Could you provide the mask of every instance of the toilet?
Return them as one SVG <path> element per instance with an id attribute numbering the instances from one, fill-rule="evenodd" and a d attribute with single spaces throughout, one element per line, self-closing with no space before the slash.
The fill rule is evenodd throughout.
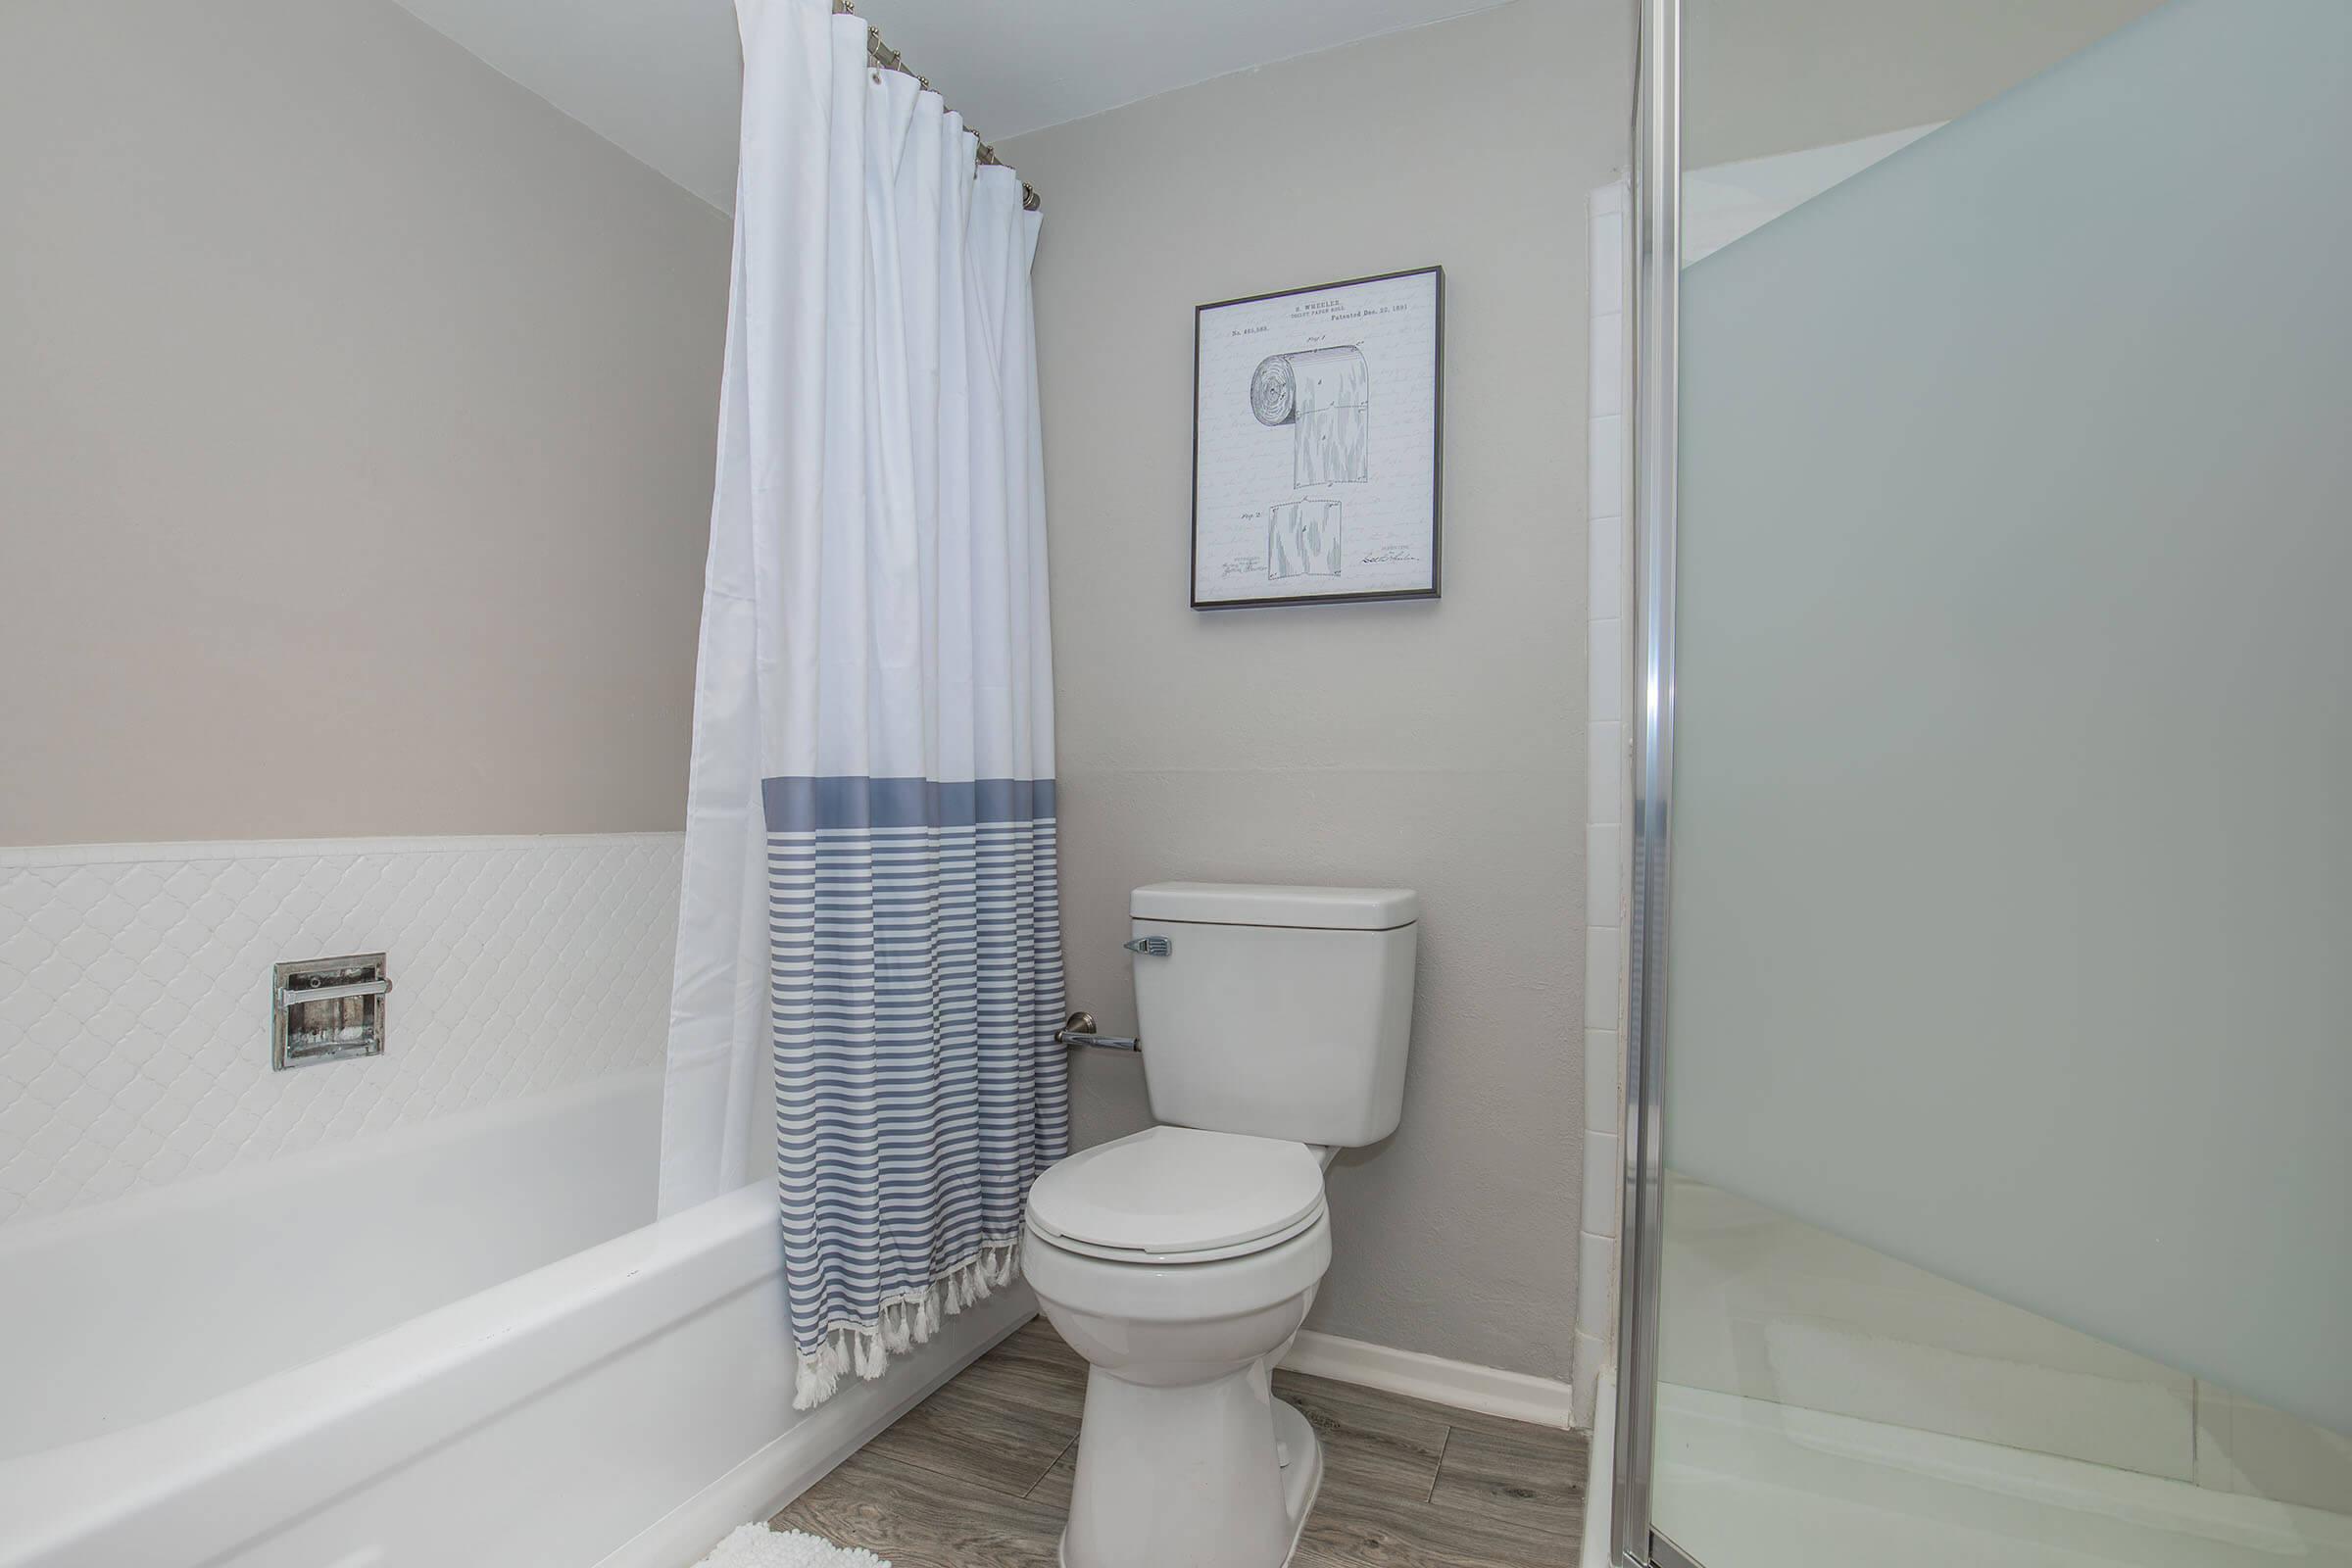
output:
<path id="1" fill-rule="evenodd" d="M 1090 1364 L 1072 1503 L 1060 1549 L 1063 1568 L 1279 1568 L 1288 1558 L 1321 1481 L 1321 1447 L 1303 1415 L 1271 1396 L 1271 1370 L 1297 1335 L 1332 1255 L 1322 1175 L 1336 1151 L 1382 1140 L 1399 1121 L 1412 998 L 1418 899 L 1408 890 L 1166 882 L 1134 890 L 1131 905 L 1133 969 L 1144 1071 L 1157 1127 L 1070 1155 L 1038 1178 L 1028 1200 L 1023 1267 L 1049 1321 Z"/>

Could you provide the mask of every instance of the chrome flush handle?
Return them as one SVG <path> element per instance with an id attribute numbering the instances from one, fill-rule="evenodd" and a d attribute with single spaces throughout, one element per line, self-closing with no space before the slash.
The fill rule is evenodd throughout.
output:
<path id="1" fill-rule="evenodd" d="M 1054 1032 L 1054 1042 L 1067 1046 L 1086 1046 L 1130 1052 L 1140 1052 L 1140 1041 L 1134 1037 L 1120 1037 L 1098 1033 L 1096 1020 L 1090 1012 L 1079 1010 L 1069 1014 L 1062 1029 Z"/>
<path id="2" fill-rule="evenodd" d="M 1122 944 L 1126 951 L 1136 955 L 1164 957 L 1169 956 L 1171 951 L 1171 941 L 1165 936 L 1152 935 L 1130 940 Z"/>

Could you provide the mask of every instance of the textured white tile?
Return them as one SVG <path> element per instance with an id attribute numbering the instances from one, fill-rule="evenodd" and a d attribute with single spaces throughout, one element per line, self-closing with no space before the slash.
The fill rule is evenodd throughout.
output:
<path id="1" fill-rule="evenodd" d="M 1626 239 L 1626 216 L 1620 212 L 1596 213 L 1590 221 L 1591 253 L 1591 311 L 1595 318 L 1622 312 L 1625 308 L 1624 282 Z"/>
<path id="2" fill-rule="evenodd" d="M 1613 1295 L 1613 1263 L 1615 1249 L 1612 1238 L 1585 1233 L 1579 1241 L 1578 1308 L 1577 1323 L 1592 1333 L 1610 1317 Z"/>
<path id="3" fill-rule="evenodd" d="M 0 1223 L 62 1211 L 184 1175 L 249 1163 L 662 1060 L 682 838 L 659 835 L 76 847 L 0 851 Z M 274 961 L 385 950 L 395 989 L 386 1004 L 388 1052 L 379 1057 L 271 1072 L 270 984 Z"/>
<path id="4" fill-rule="evenodd" d="M 1624 335 L 1625 319 L 1621 313 L 1593 317 L 1591 327 L 1589 416 L 1595 417 L 1625 413 L 1625 383 L 1626 362 Z"/>
<path id="5" fill-rule="evenodd" d="M 1626 598 L 1624 530 L 1621 518 L 1594 516 L 1588 524 L 1589 619 L 1617 618 L 1623 616 Z"/>
<path id="6" fill-rule="evenodd" d="M 1619 1099 L 1621 1034 L 1611 1029 L 1588 1029 L 1585 1034 L 1585 1126 L 1588 1132 L 1616 1134 L 1622 1125 Z"/>
<path id="7" fill-rule="evenodd" d="M 1623 951 L 1621 894 L 1626 835 L 1622 763 L 1628 594 L 1626 529 L 1625 188 L 1615 183 L 1592 194 L 1588 465 L 1588 767 L 1586 855 L 1585 1108 L 1577 1324 L 1573 1376 L 1578 1408 L 1588 1420 L 1613 1319 L 1617 1190 L 1620 1182 L 1618 1123 L 1619 1048 L 1618 1004 Z"/>
<path id="8" fill-rule="evenodd" d="M 1586 1027 L 1611 1030 L 1617 1027 L 1617 995 L 1622 957 L 1621 933 L 1617 928 L 1588 925 L 1586 936 L 1586 971 L 1585 976 Z"/>
<path id="9" fill-rule="evenodd" d="M 1623 1175 L 1619 1152 L 1620 1140 L 1615 1133 L 1587 1132 L 1584 1139 L 1584 1162 L 1581 1229 L 1599 1237 L 1616 1235 L 1618 1200 Z"/>
<path id="10" fill-rule="evenodd" d="M 1588 820 L 1593 822 L 1620 822 L 1624 820 L 1623 721 L 1609 720 L 1588 724 Z"/>
<path id="11" fill-rule="evenodd" d="M 1621 924 L 1618 892 L 1623 874 L 1623 828 L 1615 823 L 1590 823 L 1586 835 L 1587 918 L 1589 925 L 1613 926 Z"/>
<path id="12" fill-rule="evenodd" d="M 1623 413 L 1596 416 L 1588 421 L 1588 514 L 1589 518 L 1622 518 L 1628 511 L 1624 484 L 1627 469 L 1626 421 Z M 1624 528 L 1621 522 L 1617 531 L 1622 535 Z"/>
<path id="13" fill-rule="evenodd" d="M 1626 656 L 1623 642 L 1625 622 L 1619 617 L 1589 622 L 1589 719 L 1596 721 L 1621 721 L 1625 716 L 1626 700 L 1623 688 Z"/>
<path id="14" fill-rule="evenodd" d="M 1573 1421 L 1581 1429 L 1590 1431 L 1593 1428 L 1599 1376 L 1612 1360 L 1609 1343 L 1588 1332 L 1580 1325 L 1575 1335 L 1572 1354 Z"/>

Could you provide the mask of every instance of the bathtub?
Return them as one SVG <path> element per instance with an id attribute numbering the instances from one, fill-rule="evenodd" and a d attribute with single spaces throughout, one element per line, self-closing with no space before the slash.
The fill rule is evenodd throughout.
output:
<path id="1" fill-rule="evenodd" d="M 1035 1310 L 1019 1288 L 970 1308 L 880 1382 L 855 1385 L 814 1412 L 794 1413 L 777 1228 L 764 1182 L 656 1223 L 653 1214 L 661 1078 L 635 1074 L 228 1175 L 202 1179 L 0 1232 L 0 1568 L 687 1568 L 728 1528 L 778 1507 Z"/>

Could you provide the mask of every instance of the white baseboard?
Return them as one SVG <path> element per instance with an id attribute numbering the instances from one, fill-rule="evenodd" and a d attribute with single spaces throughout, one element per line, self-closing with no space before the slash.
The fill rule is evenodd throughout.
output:
<path id="1" fill-rule="evenodd" d="M 1301 1331 L 1281 1364 L 1290 1370 L 1425 1399 L 1446 1406 L 1563 1429 L 1572 1425 L 1573 1392 L 1569 1383 L 1466 1363 L 1310 1331 Z"/>
<path id="2" fill-rule="evenodd" d="M 907 1358 L 906 1375 L 849 1384 L 831 1399 L 602 1560 L 596 1568 L 685 1568 L 700 1561 L 719 1541 L 740 1524 L 765 1520 L 824 1477 L 908 1410 L 1035 1315 L 1035 1299 L 1025 1286 L 1018 1284 L 947 1319 L 938 1336 Z"/>

